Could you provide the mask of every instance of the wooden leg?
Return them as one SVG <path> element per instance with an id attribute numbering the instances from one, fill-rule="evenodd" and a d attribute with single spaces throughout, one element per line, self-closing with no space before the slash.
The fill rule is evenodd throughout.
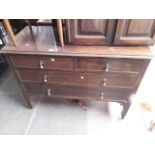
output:
<path id="1" fill-rule="evenodd" d="M 32 107 L 33 109 L 35 105 L 34 96 L 29 96 L 24 92 L 23 91 L 25 90 L 22 90 L 24 98 L 28 107 L 32 109 Z M 22 88 L 21 87 L 21 89 L 22 89 Z"/>
<path id="2" fill-rule="evenodd" d="M 130 107 L 131 103 L 129 100 L 128 102 L 122 103 L 123 107 L 121 114 L 122 118 L 123 120 L 126 115 Z"/>
<path id="3" fill-rule="evenodd" d="M 21 89 L 22 92 L 27 104 L 30 108 L 33 108 L 35 105 L 34 96 L 30 96 L 28 95 L 26 90 L 25 89 L 25 88 L 20 80 L 20 78 L 17 73 L 15 68 L 14 68 L 9 56 L 6 56 L 6 59 L 10 67 L 13 72 L 15 77 L 18 84 Z"/>
<path id="4" fill-rule="evenodd" d="M 17 79 L 16 79 L 18 83 L 21 83 L 19 85 L 20 87 L 26 102 L 28 107 L 30 108 L 34 108 L 35 104 L 36 105 L 34 96 L 31 95 L 31 96 L 27 94 L 27 93 L 22 83 Z"/>
<path id="5" fill-rule="evenodd" d="M 28 102 L 29 107 L 32 108 L 35 106 L 34 96 L 29 96 L 28 99 L 27 104 Z"/>

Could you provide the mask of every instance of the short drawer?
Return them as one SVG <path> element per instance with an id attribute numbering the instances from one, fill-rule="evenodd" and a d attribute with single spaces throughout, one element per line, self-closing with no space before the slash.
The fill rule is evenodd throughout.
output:
<path id="1" fill-rule="evenodd" d="M 42 57 L 42 61 L 41 59 L 42 63 L 43 69 L 47 69 L 52 70 L 52 69 L 56 70 L 54 69 L 59 70 L 74 70 L 74 58 L 70 57 L 55 57 L 46 56 Z"/>
<path id="2" fill-rule="evenodd" d="M 109 74 L 91 73 L 76 72 L 64 71 L 44 71 L 38 70 L 22 69 L 18 69 L 18 71 L 17 71 L 21 80 L 24 81 L 35 82 L 54 83 L 60 84 L 79 85 L 84 86 L 105 87 L 133 87 L 136 81 L 137 77 L 137 75 L 129 74 Z"/>
<path id="3" fill-rule="evenodd" d="M 77 58 L 77 62 L 76 67 L 77 70 L 94 71 L 98 71 L 111 72 L 140 72 L 143 65 L 143 60 L 124 59 L 120 59 L 104 58 Z"/>
<path id="4" fill-rule="evenodd" d="M 38 69 L 47 70 L 45 69 L 50 70 L 73 70 L 74 68 L 74 62 L 73 58 L 69 57 L 59 57 L 43 56 L 23 56 L 19 55 L 17 56 L 11 56 L 11 60 L 12 60 L 14 66 L 18 68 L 23 68 Z"/>

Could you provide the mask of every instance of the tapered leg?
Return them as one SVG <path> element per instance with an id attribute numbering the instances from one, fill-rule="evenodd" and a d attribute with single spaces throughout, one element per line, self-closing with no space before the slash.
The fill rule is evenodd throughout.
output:
<path id="1" fill-rule="evenodd" d="M 28 102 L 28 106 L 31 108 L 33 108 L 35 105 L 34 96 L 26 96 L 28 97 L 28 101 L 26 102 Z"/>
<path id="2" fill-rule="evenodd" d="M 9 57 L 10 56 L 6 56 L 6 59 L 9 65 L 12 70 L 13 73 L 20 88 L 26 101 L 27 105 L 31 108 L 33 108 L 35 105 L 34 96 L 30 95 L 27 94 L 27 90 L 26 92 L 24 85 L 23 87 L 23 84 L 20 79 L 19 75 L 17 73 L 15 68 L 14 68 L 12 63 Z"/>
<path id="3" fill-rule="evenodd" d="M 122 118 L 123 120 L 126 115 L 130 107 L 131 103 L 129 100 L 128 102 L 126 102 L 122 103 L 123 107 L 121 114 Z"/>

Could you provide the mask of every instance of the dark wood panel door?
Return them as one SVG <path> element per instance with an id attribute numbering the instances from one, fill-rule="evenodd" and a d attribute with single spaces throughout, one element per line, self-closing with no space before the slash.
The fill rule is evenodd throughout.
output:
<path id="1" fill-rule="evenodd" d="M 100 45 L 109 45 L 112 43 L 113 35 L 115 27 L 116 20 L 98 19 L 72 19 L 70 20 L 66 20 L 66 25 L 67 27 L 66 32 L 67 30 L 66 36 L 67 34 L 67 42 L 71 44 L 87 45 L 91 44 Z"/>
<path id="2" fill-rule="evenodd" d="M 151 19 L 128 19 L 124 20 L 118 20 L 117 27 L 116 26 L 116 31 L 115 35 L 114 44 L 121 45 L 150 45 L 155 43 L 155 20 Z"/>

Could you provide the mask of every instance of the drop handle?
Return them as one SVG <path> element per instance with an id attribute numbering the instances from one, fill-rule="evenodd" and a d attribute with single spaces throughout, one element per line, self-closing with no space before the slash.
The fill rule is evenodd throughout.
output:
<path id="1" fill-rule="evenodd" d="M 43 69 L 44 68 L 44 64 L 43 60 L 40 60 L 40 69 Z"/>
<path id="2" fill-rule="evenodd" d="M 48 96 L 51 96 L 51 89 L 48 88 L 47 93 Z"/>
<path id="3" fill-rule="evenodd" d="M 44 75 L 43 81 L 46 82 L 48 81 L 48 76 L 46 75 Z"/>
<path id="4" fill-rule="evenodd" d="M 84 76 L 81 75 L 80 78 L 82 80 L 84 80 Z"/>
<path id="5" fill-rule="evenodd" d="M 109 72 L 110 68 L 110 64 L 106 64 L 105 67 L 105 72 Z"/>
<path id="6" fill-rule="evenodd" d="M 51 58 L 51 61 L 53 62 L 57 61 L 53 58 Z"/>
<path id="7" fill-rule="evenodd" d="M 107 79 L 103 79 L 103 86 L 106 86 L 107 84 Z"/>
<path id="8" fill-rule="evenodd" d="M 103 100 L 104 98 L 104 94 L 105 93 L 101 92 L 100 99 Z"/>

